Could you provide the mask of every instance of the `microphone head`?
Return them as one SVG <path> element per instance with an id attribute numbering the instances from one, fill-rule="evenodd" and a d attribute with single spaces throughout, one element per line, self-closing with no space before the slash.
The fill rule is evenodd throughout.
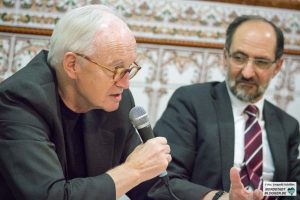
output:
<path id="1" fill-rule="evenodd" d="M 136 106 L 131 109 L 129 113 L 129 118 L 131 122 L 136 129 L 140 129 L 145 127 L 151 124 L 150 123 L 150 122 L 146 111 L 140 106 Z"/>

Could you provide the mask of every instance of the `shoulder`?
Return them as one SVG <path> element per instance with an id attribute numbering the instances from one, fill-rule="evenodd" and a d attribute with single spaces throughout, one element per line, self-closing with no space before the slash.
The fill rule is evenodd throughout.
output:
<path id="1" fill-rule="evenodd" d="M 200 83 L 184 86 L 181 87 L 175 90 L 174 94 L 172 95 L 172 99 L 176 99 L 178 98 L 183 99 L 188 101 L 192 101 L 195 99 L 208 99 L 212 98 L 212 94 L 213 94 L 215 89 L 217 86 L 223 84 L 220 82 L 208 82 L 204 83 Z"/>
<path id="2" fill-rule="evenodd" d="M 8 91 L 10 92 L 24 94 L 32 92 L 34 92 L 36 96 L 36 92 L 39 92 L 38 88 L 46 87 L 50 84 L 54 84 L 53 83 L 55 79 L 55 75 L 54 70 L 51 69 L 51 68 L 46 61 L 47 59 L 47 51 L 41 51 L 38 55 L 33 58 L 27 65 L 5 80 L 0 84 L 0 93 Z M 37 90 L 38 91 L 33 91 L 33 90 Z"/>
<path id="3" fill-rule="evenodd" d="M 213 89 L 218 85 L 223 84 L 220 82 L 207 82 L 203 83 L 199 83 L 183 86 L 176 89 L 175 93 L 193 93 L 195 95 L 200 94 L 197 92 L 209 92 Z"/>
<path id="4" fill-rule="evenodd" d="M 16 121 L 23 123 L 34 124 L 38 124 L 39 119 L 50 118 L 57 118 L 57 105 L 58 97 L 55 80 L 55 76 L 46 61 L 47 56 L 46 52 L 43 51 L 37 55 L 30 63 L 0 84 L 0 109 L 4 109 L 6 114 L 0 114 L 1 119 Z"/>
<path id="5" fill-rule="evenodd" d="M 266 100 L 265 102 L 264 109 L 264 114 L 268 115 L 272 115 L 276 116 L 281 123 L 286 126 L 294 126 L 292 127 L 298 126 L 299 123 L 296 118 L 295 118 L 279 107 Z"/>

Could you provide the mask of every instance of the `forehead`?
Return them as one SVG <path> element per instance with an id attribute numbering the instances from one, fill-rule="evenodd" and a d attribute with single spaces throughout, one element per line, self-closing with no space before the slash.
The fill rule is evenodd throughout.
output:
<path id="1" fill-rule="evenodd" d="M 136 56 L 136 41 L 134 36 L 125 23 L 117 18 L 112 18 L 102 25 L 97 33 L 95 40 L 96 56 L 100 58 L 107 64 L 111 64 L 117 60 L 121 61 L 127 64 L 134 61 Z"/>
<path id="2" fill-rule="evenodd" d="M 233 36 L 231 47 L 231 51 L 241 51 L 249 54 L 255 56 L 264 56 L 272 58 L 275 56 L 276 44 L 276 34 L 274 28 L 269 24 L 263 21 L 253 20 L 242 23 L 239 27 L 238 27 Z"/>

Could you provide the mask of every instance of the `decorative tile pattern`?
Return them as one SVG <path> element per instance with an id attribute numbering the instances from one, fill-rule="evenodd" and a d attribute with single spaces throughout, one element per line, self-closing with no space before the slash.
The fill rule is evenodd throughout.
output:
<path id="1" fill-rule="evenodd" d="M 97 4 L 102 3 L 117 10 L 123 16 L 130 27 L 136 34 L 136 36 L 141 37 L 187 41 L 202 42 L 210 42 L 223 44 L 226 27 L 237 15 L 246 14 L 259 14 L 271 20 L 282 28 L 285 33 L 286 39 L 286 46 L 290 49 L 300 50 L 300 12 L 295 10 L 261 7 L 201 1 L 173 0 L 153 0 L 151 1 L 143 0 L 66 0 L 56 1 L 52 0 L 48 1 L 42 0 L 3 0 L 0 4 L 0 24 L 9 25 L 38 28 L 45 28 L 52 29 L 59 18 L 67 11 L 73 8 L 89 4 Z"/>
<path id="2" fill-rule="evenodd" d="M 11 37 L 10 37 L 6 35 L 0 35 L 0 82 L 4 80 L 8 76 L 10 68 L 9 56 L 11 48 Z"/>
<path id="3" fill-rule="evenodd" d="M 239 6 L 231 4 L 198 1 L 144 0 L 64 0 L 60 1 L 30 0 L 1 0 L 0 5 L 0 25 L 46 28 L 52 29 L 60 16 L 69 9 L 83 5 L 101 3 L 114 8 L 121 14 L 138 37 L 165 39 L 171 40 L 216 43 L 222 44 L 224 40 L 225 29 L 230 21 L 236 16 L 242 14 L 260 14 L 280 25 L 286 36 L 287 48 L 294 50 L 300 50 L 300 12 L 290 10 L 249 6 Z M 194 83 L 210 81 L 224 81 L 225 73 L 222 62 L 223 53 L 222 49 L 201 48 L 138 43 L 138 62 L 143 68 L 138 75 L 131 81 L 131 89 L 136 101 L 136 105 L 141 105 L 147 110 L 152 124 L 159 118 L 174 90 L 183 85 Z M 35 55 L 42 49 L 47 49 L 49 44 L 48 37 L 7 33 L 0 33 L 0 82 L 20 69 Z M 287 55 L 282 70 L 270 84 L 267 94 L 267 98 L 294 116 L 300 121 L 300 55 Z"/>
<path id="4" fill-rule="evenodd" d="M 0 48 L 0 63 L 0 81 L 1 81 L 8 77 L 23 67 L 42 49 L 47 49 L 49 45 L 49 37 L 35 36 L 20 35 L 12 34 L 0 33 Z"/>
<path id="5" fill-rule="evenodd" d="M 21 37 L 17 37 L 15 43 L 13 55 L 13 61 L 11 71 L 13 73 L 17 71 L 30 61 L 35 55 L 39 53 L 41 49 L 47 49 L 49 45 L 49 37 L 41 38 L 33 37 L 35 38 Z"/>
<path id="6" fill-rule="evenodd" d="M 222 57 L 223 53 L 221 49 L 198 48 L 186 47 L 178 47 L 162 45 L 138 44 L 138 63 L 143 67 L 139 74 L 131 81 L 131 89 L 136 101 L 136 105 L 141 105 L 147 110 L 152 124 L 159 118 L 165 108 L 168 101 L 175 89 L 181 86 L 193 83 L 212 81 L 221 81 L 225 79 L 225 71 L 222 66 Z M 42 49 L 47 49 L 49 44 L 49 37 L 43 37 L 13 34 L 8 34 L 0 33 L 0 81 L 10 76 L 28 63 L 30 59 L 36 55 Z M 267 92 L 267 98 L 300 120 L 300 110 L 299 106 L 300 100 L 300 56 L 287 55 L 282 70 L 270 84 L 269 90 Z"/>

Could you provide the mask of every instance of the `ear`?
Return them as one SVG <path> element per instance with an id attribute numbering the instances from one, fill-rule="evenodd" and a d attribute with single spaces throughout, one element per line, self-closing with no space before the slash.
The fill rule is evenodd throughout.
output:
<path id="1" fill-rule="evenodd" d="M 284 59 L 282 58 L 281 58 L 277 60 L 275 64 L 276 64 L 273 72 L 273 77 L 275 77 L 280 70 L 281 70 Z"/>
<path id="2" fill-rule="evenodd" d="M 69 52 L 65 53 L 63 61 L 63 66 L 64 70 L 69 78 L 71 79 L 75 79 L 76 77 L 76 58 L 77 60 L 76 54 L 75 54 L 72 52 Z"/>
<path id="3" fill-rule="evenodd" d="M 227 59 L 228 54 L 227 53 L 226 49 L 224 47 L 223 52 L 223 65 L 226 70 L 228 68 Z"/>

